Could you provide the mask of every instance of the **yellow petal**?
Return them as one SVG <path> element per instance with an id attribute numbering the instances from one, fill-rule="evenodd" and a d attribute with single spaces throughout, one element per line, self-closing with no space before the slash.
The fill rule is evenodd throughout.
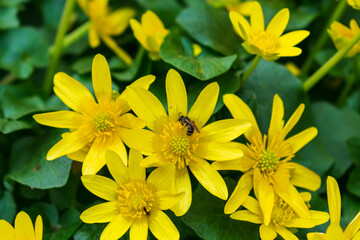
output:
<path id="1" fill-rule="evenodd" d="M 126 128 L 130 128 L 141 129 L 145 127 L 146 123 L 145 121 L 141 119 L 136 117 L 132 114 L 131 113 L 128 113 L 124 114 L 119 117 L 118 116 L 119 125 L 122 127 Z"/>
<path id="2" fill-rule="evenodd" d="M 54 91 L 59 98 L 68 106 L 72 109 L 78 112 L 84 112 L 86 113 L 91 112 L 91 108 L 96 105 L 95 104 L 94 98 L 87 88 L 79 82 L 62 72 L 60 72 L 54 75 Z"/>
<path id="3" fill-rule="evenodd" d="M 112 94 L 112 85 L 110 71 L 108 64 L 104 56 L 100 54 L 97 54 L 94 58 L 92 64 L 92 82 L 95 94 L 96 97 L 99 103 L 105 103 L 111 100 Z"/>
<path id="4" fill-rule="evenodd" d="M 160 191 L 158 192 L 157 192 L 159 208 L 161 210 L 166 210 L 171 208 L 172 207 L 185 196 L 185 193 L 183 192 L 175 194 L 172 194 L 167 191 Z"/>
<path id="5" fill-rule="evenodd" d="M 194 121 L 196 125 L 199 129 L 202 128 L 209 119 L 211 115 L 212 115 L 216 105 L 219 93 L 219 87 L 218 83 L 214 82 L 205 87 L 201 92 L 190 110 L 188 115 L 190 119 Z"/>
<path id="6" fill-rule="evenodd" d="M 89 33 L 89 43 L 90 47 L 95 48 L 99 46 L 100 44 L 100 39 L 96 29 L 94 25 L 90 26 Z"/>
<path id="7" fill-rule="evenodd" d="M 356 235 L 351 239 L 354 240 L 360 240 L 360 231 L 356 233 Z"/>
<path id="8" fill-rule="evenodd" d="M 219 161 L 233 160 L 239 158 L 243 157 L 243 152 L 241 151 L 239 145 L 241 144 L 234 142 L 225 142 L 221 143 L 215 142 L 200 142 L 198 147 L 195 151 L 194 153 L 200 157 L 208 160 Z"/>
<path id="9" fill-rule="evenodd" d="M 198 141 L 205 142 L 226 142 L 231 141 L 238 137 L 246 131 L 252 126 L 249 122 L 243 120 L 233 119 L 223 119 L 225 120 L 220 120 L 212 123 L 204 127 L 201 132 L 201 137 Z"/>
<path id="10" fill-rule="evenodd" d="M 84 147 L 88 142 L 88 138 L 82 135 L 84 134 L 78 130 L 76 131 L 71 133 L 63 136 L 63 139 L 61 140 L 57 143 L 48 151 L 47 156 L 46 155 L 47 160 L 53 160 L 57 158 L 70 153 L 75 152 Z"/>
<path id="11" fill-rule="evenodd" d="M 268 133 L 268 144 L 273 145 L 271 144 L 276 144 L 272 141 L 282 141 L 282 139 L 278 140 L 277 138 L 279 135 L 284 125 L 284 119 L 283 121 L 284 113 L 284 108 L 283 103 L 281 99 L 278 94 L 275 94 L 273 99 L 273 103 L 271 119 L 269 128 Z"/>
<path id="12" fill-rule="evenodd" d="M 285 34 L 279 38 L 279 43 L 280 47 L 291 47 L 296 45 L 302 41 L 307 37 L 309 36 L 310 32 L 306 30 L 299 30 L 297 31 L 293 31 Z"/>
<path id="13" fill-rule="evenodd" d="M 140 23 L 136 20 L 134 19 L 130 19 L 129 24 L 130 22 L 130 26 L 132 29 L 135 37 L 145 49 L 150 50 L 147 45 L 146 39 L 147 37 L 143 28 Z"/>
<path id="14" fill-rule="evenodd" d="M 339 224 L 340 223 L 341 213 L 341 197 L 339 187 L 337 182 L 333 177 L 329 176 L 328 175 L 327 182 L 327 193 L 329 210 L 331 223 L 335 224 Z"/>
<path id="15" fill-rule="evenodd" d="M 148 127 L 152 130 L 157 133 L 161 132 L 164 124 L 168 122 L 168 117 L 161 103 L 152 93 L 148 91 L 143 88 L 128 86 L 126 92 L 127 90 L 127 95 L 129 104 L 132 109 L 138 117 L 145 120 Z"/>
<path id="16" fill-rule="evenodd" d="M 13 227 L 7 222 L 4 220 L 0 220 L 0 231 L 4 240 L 16 240 L 15 235 L 15 231 Z"/>
<path id="17" fill-rule="evenodd" d="M 246 39 L 247 34 L 251 31 L 251 28 L 249 23 L 243 16 L 238 13 L 234 11 L 230 11 L 229 16 L 233 26 L 242 39 Z M 241 28 L 238 26 L 241 25 Z"/>
<path id="18" fill-rule="evenodd" d="M 106 15 L 108 11 L 108 0 L 91 0 L 93 1 L 88 1 L 88 5 L 89 13 L 90 18 L 96 20 Z"/>
<path id="19" fill-rule="evenodd" d="M 252 180 L 252 175 L 249 174 L 251 173 L 245 173 L 239 180 L 237 185 L 230 197 L 226 203 L 224 210 L 225 215 L 226 214 L 230 214 L 236 211 L 243 203 L 247 198 L 253 186 Z"/>
<path id="20" fill-rule="evenodd" d="M 272 240 L 276 238 L 277 237 L 277 233 L 274 228 L 274 226 L 273 224 L 269 225 L 262 224 L 259 229 L 260 234 L 260 238 L 263 240 Z"/>
<path id="21" fill-rule="evenodd" d="M 15 223 L 14 224 L 16 239 L 22 239 L 31 240 L 35 240 L 35 235 L 33 225 L 29 215 L 22 211 L 18 213 L 15 219 Z"/>
<path id="22" fill-rule="evenodd" d="M 80 150 L 66 155 L 69 159 L 80 162 L 83 162 L 86 157 L 87 153 L 87 151 Z"/>
<path id="23" fill-rule="evenodd" d="M 299 240 L 294 234 L 287 229 L 279 225 L 275 226 L 275 228 L 276 231 L 283 239 L 288 240 Z"/>
<path id="24" fill-rule="evenodd" d="M 102 233 L 100 237 L 100 240 L 111 240 L 118 239 L 125 234 L 130 227 L 133 223 L 134 219 L 132 218 L 126 218 L 119 214 L 108 224 Z"/>
<path id="25" fill-rule="evenodd" d="M 221 176 L 207 161 L 197 157 L 196 158 L 195 162 L 194 160 L 190 161 L 189 166 L 191 171 L 203 187 L 207 190 L 212 194 L 224 200 L 228 199 L 228 192 L 227 187 L 222 177 Z"/>
<path id="26" fill-rule="evenodd" d="M 142 217 L 142 218 L 135 219 L 135 220 L 130 229 L 130 237 L 129 239 L 143 240 L 147 240 L 148 232 L 148 220 L 146 217 Z"/>
<path id="27" fill-rule="evenodd" d="M 164 159 L 164 157 L 162 153 L 152 153 L 151 155 L 145 158 L 141 161 L 140 166 L 145 167 L 143 168 L 157 167 L 161 167 L 166 164 L 168 163 L 168 161 Z"/>
<path id="28" fill-rule="evenodd" d="M 145 168 L 144 168 L 139 165 L 141 160 L 143 159 L 142 155 L 139 151 L 134 149 L 130 149 L 129 158 L 129 173 L 130 179 L 135 180 L 145 181 L 146 177 L 146 175 Z"/>
<path id="29" fill-rule="evenodd" d="M 165 190 L 170 191 L 173 189 L 175 174 L 175 165 L 171 163 L 169 163 L 165 165 L 157 168 L 151 172 L 147 179 L 147 183 L 151 184 L 152 185 L 158 190 Z"/>
<path id="30" fill-rule="evenodd" d="M 73 128 L 71 129 L 78 128 L 82 123 L 82 115 L 76 112 L 70 111 L 59 111 L 55 112 L 52 112 L 40 114 L 36 114 L 32 117 L 40 124 L 52 127 L 61 128 Z"/>
<path id="31" fill-rule="evenodd" d="M 281 35 L 284 31 L 288 23 L 289 19 L 289 10 L 286 8 L 284 8 L 277 13 L 270 22 L 266 30 L 266 32 L 271 34 L 275 36 L 276 37 L 280 37 Z"/>
<path id="32" fill-rule="evenodd" d="M 177 229 L 170 219 L 163 211 L 154 209 L 155 210 L 152 210 L 149 219 L 148 217 L 149 224 L 149 228 L 150 230 L 157 239 L 171 239 L 178 240 L 180 236 L 180 235 Z"/>
<path id="33" fill-rule="evenodd" d="M 134 9 L 127 7 L 123 7 L 112 12 L 103 19 L 102 28 L 103 32 L 104 32 L 109 35 L 115 36 L 120 34 L 124 32 L 128 26 L 129 25 L 129 21 L 135 14 L 136 13 Z"/>
<path id="34" fill-rule="evenodd" d="M 42 240 L 43 234 L 43 223 L 41 215 L 38 215 L 35 222 L 35 239 L 38 240 Z"/>
<path id="35" fill-rule="evenodd" d="M 331 223 L 327 229 L 326 232 L 326 240 L 346 240 L 344 236 L 343 230 L 339 224 L 340 223 Z M 331 219 L 331 214 L 330 217 Z"/>
<path id="36" fill-rule="evenodd" d="M 307 236 L 308 240 L 326 240 L 326 234 L 322 233 L 308 233 Z"/>
<path id="37" fill-rule="evenodd" d="M 247 138 L 250 142 L 252 138 L 261 139 L 262 139 L 261 133 L 258 126 L 255 118 L 251 110 L 246 103 L 245 103 L 237 96 L 233 94 L 224 94 L 223 99 L 224 103 L 231 113 L 232 115 L 235 119 L 239 119 L 247 121 L 251 123 L 251 128 L 247 130 L 244 134 L 246 138 Z"/>
<path id="38" fill-rule="evenodd" d="M 320 188 L 321 183 L 321 179 L 319 175 L 305 167 L 301 165 L 296 163 L 292 163 L 294 167 L 291 171 L 291 175 L 290 182 L 295 186 L 307 189 L 311 191 L 315 191 Z"/>
<path id="39" fill-rule="evenodd" d="M 82 174 L 85 175 L 95 174 L 106 164 L 105 157 L 106 148 L 105 148 L 99 144 L 94 142 L 90 148 L 89 152 L 84 160 L 82 168 Z"/>
<path id="40" fill-rule="evenodd" d="M 128 162 L 127 157 L 127 152 L 124 144 L 121 138 L 121 130 L 122 129 L 118 128 L 115 130 L 115 134 L 113 134 L 113 139 L 111 140 L 109 140 L 109 142 L 107 145 L 107 149 L 112 151 L 119 155 L 125 165 L 127 165 Z M 106 149 L 105 150 L 106 152 Z"/>
<path id="41" fill-rule="evenodd" d="M 126 52 L 118 45 L 116 41 L 115 41 L 110 37 L 106 35 L 102 34 L 101 37 L 105 44 L 121 59 L 128 65 L 131 65 L 132 61 L 132 59 L 130 55 Z"/>
<path id="42" fill-rule="evenodd" d="M 91 192 L 95 195 L 105 200 L 112 201 L 117 201 L 117 195 L 116 191 L 119 189 L 119 185 L 114 181 L 108 178 L 102 176 L 96 175 L 82 175 L 81 178 L 83 185 Z"/>
<path id="43" fill-rule="evenodd" d="M 87 14 L 88 14 L 88 0 L 77 0 L 77 2 L 81 9 Z"/>
<path id="44" fill-rule="evenodd" d="M 311 219 L 305 219 L 297 217 L 293 218 L 282 225 L 288 228 L 311 228 L 318 225 L 322 224 L 328 221 L 329 219 L 329 214 L 325 212 L 311 210 L 310 212 L 311 216 Z"/>
<path id="45" fill-rule="evenodd" d="M 240 159 L 225 161 L 217 161 L 212 163 L 212 166 L 217 170 L 234 170 L 238 171 L 245 172 L 249 170 L 253 167 L 256 162 L 256 161 L 251 159 L 244 156 L 245 157 L 240 158 Z"/>
<path id="46" fill-rule="evenodd" d="M 254 198 L 250 196 L 249 195 L 243 203 L 243 206 L 251 212 L 255 214 L 260 216 L 261 214 L 262 216 L 262 212 L 259 204 L 257 200 Z"/>
<path id="47" fill-rule="evenodd" d="M 274 190 L 272 185 L 266 177 L 260 176 L 259 175 L 258 180 L 255 180 L 256 176 L 254 175 L 254 182 L 255 192 L 257 192 L 257 196 L 259 203 L 260 206 L 262 210 L 264 219 L 264 224 L 267 225 L 270 223 L 271 218 L 274 205 Z M 255 170 L 254 174 L 257 172 Z"/>
<path id="48" fill-rule="evenodd" d="M 149 10 L 148 10 L 142 15 L 141 20 L 141 22 L 144 28 L 145 32 L 149 35 L 153 35 L 162 30 L 165 28 L 162 22 L 159 18 L 153 11 Z"/>
<path id="49" fill-rule="evenodd" d="M 264 31 L 264 18 L 262 9 L 259 3 L 258 2 L 254 2 L 252 6 L 250 18 L 251 25 L 252 31 L 260 31 L 260 32 Z"/>
<path id="50" fill-rule="evenodd" d="M 176 216 L 181 216 L 185 214 L 188 210 L 190 207 L 192 200 L 192 192 L 191 183 L 189 175 L 187 168 L 182 168 L 184 169 L 176 169 L 174 184 L 174 192 L 177 193 L 181 192 L 185 192 L 185 196 L 176 204 L 170 209 L 175 213 Z"/>
<path id="51" fill-rule="evenodd" d="M 353 239 L 353 238 L 358 231 L 359 231 L 360 227 L 360 212 L 359 212 L 347 227 L 344 232 L 345 238 L 348 239 Z"/>
<path id="52" fill-rule="evenodd" d="M 287 122 L 283 129 L 282 129 L 281 133 L 284 139 L 286 136 L 293 128 L 299 120 L 304 110 L 305 106 L 304 104 L 300 104 L 299 106 Z"/>
<path id="53" fill-rule="evenodd" d="M 307 129 L 287 139 L 286 139 L 285 143 L 290 145 L 291 147 L 292 153 L 294 154 L 309 142 L 316 136 L 318 132 L 316 128 L 315 127 L 311 127 Z"/>
<path id="54" fill-rule="evenodd" d="M 85 210 L 80 216 L 80 218 L 83 222 L 91 224 L 92 223 L 104 223 L 112 221 L 119 213 L 119 210 L 118 203 L 114 202 L 104 202 L 106 203 L 101 203 L 91 207 Z"/>
<path id="55" fill-rule="evenodd" d="M 185 85 L 180 75 L 176 70 L 170 69 L 167 74 L 166 79 L 166 92 L 168 105 L 168 109 L 169 117 L 170 121 L 176 121 L 179 117 L 181 115 L 187 115 L 187 95 Z"/>
<path id="56" fill-rule="evenodd" d="M 286 57 L 297 56 L 301 54 L 302 52 L 302 50 L 300 48 L 296 47 L 282 47 L 277 50 L 278 54 L 277 57 Z"/>
<path id="57" fill-rule="evenodd" d="M 121 134 L 121 136 L 123 140 L 128 147 L 133 148 L 137 150 L 149 153 L 156 152 L 162 145 L 162 144 L 161 140 L 158 135 L 154 134 L 152 131 L 141 129 L 131 129 L 129 130 L 123 130 Z"/>
<path id="58" fill-rule="evenodd" d="M 263 222 L 263 220 L 260 216 L 253 213 L 247 210 L 240 210 L 230 215 L 230 218 L 238 220 L 243 221 L 251 222 L 257 224 L 262 224 Z"/>
<path id="59" fill-rule="evenodd" d="M 119 185 L 123 184 L 125 181 L 129 180 L 129 176 L 128 169 L 125 165 L 123 160 L 119 157 L 119 155 L 114 152 L 110 150 L 107 150 L 105 156 L 107 166 L 111 174 L 115 180 Z"/>
<path id="60" fill-rule="evenodd" d="M 155 80 L 156 77 L 153 75 L 149 75 L 151 74 L 144 76 L 138 79 L 132 83 L 131 82 L 130 86 L 137 87 L 141 87 L 147 90 L 150 86 Z"/>

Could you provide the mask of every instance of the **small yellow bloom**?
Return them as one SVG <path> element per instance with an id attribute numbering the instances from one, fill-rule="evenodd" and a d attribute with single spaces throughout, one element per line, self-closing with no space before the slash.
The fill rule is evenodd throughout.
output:
<path id="1" fill-rule="evenodd" d="M 241 148 L 244 153 L 242 158 L 231 161 L 216 162 L 211 165 L 218 170 L 236 170 L 244 173 L 241 177 L 237 186 L 227 202 L 224 211 L 227 215 L 237 210 L 247 198 L 252 188 L 259 202 L 264 218 L 264 225 L 270 224 L 276 195 L 285 201 L 294 211 L 300 218 L 310 218 L 309 211 L 297 190 L 294 186 L 300 187 L 314 191 L 320 187 L 321 181 L 320 176 L 299 164 L 289 161 L 295 156 L 293 155 L 317 135 L 317 128 L 311 127 L 289 138 L 285 139 L 287 134 L 289 133 L 299 120 L 304 110 L 304 104 L 300 105 L 284 126 L 284 109 L 283 102 L 277 94 L 274 97 L 272 113 L 270 125 L 267 136 L 262 136 L 253 114 L 249 107 L 238 97 L 232 94 L 226 94 L 223 98 L 225 104 L 235 119 L 245 120 L 250 122 L 253 126 L 244 134 L 249 143 L 246 145 L 242 144 Z"/>
<path id="2" fill-rule="evenodd" d="M 229 11 L 234 11 L 244 16 L 250 16 L 251 12 L 252 5 L 254 2 L 255 1 L 251 1 L 233 0 L 207 0 L 207 2 L 213 6 L 218 8 L 225 7 Z"/>
<path id="3" fill-rule="evenodd" d="M 98 47 L 100 43 L 101 38 L 117 55 L 129 65 L 131 64 L 132 60 L 130 56 L 121 48 L 117 44 L 112 38 L 113 36 L 117 36 L 125 31 L 129 23 L 129 19 L 135 15 L 135 11 L 133 9 L 126 7 L 111 12 L 108 6 L 108 0 L 78 0 L 78 4 L 82 9 L 89 17 L 91 23 L 89 33 L 89 43 L 92 48 Z"/>
<path id="4" fill-rule="evenodd" d="M 347 0 L 347 3 L 353 8 L 357 10 L 360 10 L 360 0 Z"/>
<path id="5" fill-rule="evenodd" d="M 137 20 L 133 19 L 130 20 L 130 25 L 133 31 L 136 38 L 141 44 L 149 53 L 150 58 L 154 60 L 159 60 L 160 58 L 159 52 L 164 39 L 169 32 L 164 26 L 162 22 L 156 14 L 150 10 L 148 10 L 141 16 L 141 25 Z"/>
<path id="6" fill-rule="evenodd" d="M 66 154 L 71 159 L 83 162 L 83 166 L 82 170 L 83 174 L 95 174 L 105 165 L 105 153 L 107 149 L 113 150 L 126 162 L 127 156 L 125 147 L 120 136 L 120 132 L 127 128 L 144 128 L 145 122 L 128 113 L 130 109 L 124 93 L 120 95 L 112 90 L 112 85 L 110 71 L 107 61 L 102 55 L 98 54 L 94 58 L 92 66 L 92 82 L 97 102 L 87 88 L 79 82 L 62 72 L 56 74 L 54 78 L 54 91 L 61 100 L 74 111 L 61 111 L 39 114 L 33 116 L 38 123 L 49 126 L 59 128 L 69 128 L 70 132 L 63 134 L 62 139 L 50 149 L 47 155 L 47 160 L 53 160 Z M 132 85 L 142 87 L 147 89 L 154 80 L 155 76 L 149 75 L 135 81 Z"/>
<path id="7" fill-rule="evenodd" d="M 196 57 L 197 57 L 201 54 L 202 50 L 201 46 L 195 43 L 192 44 L 193 52 L 193 56 Z"/>
<path id="8" fill-rule="evenodd" d="M 342 24 L 336 21 L 333 22 L 328 30 L 328 32 L 331 38 L 334 43 L 335 47 L 339 50 L 341 49 L 350 42 L 353 37 L 360 31 L 359 25 L 357 23 L 353 18 L 350 22 L 350 28 L 348 28 Z M 347 53 L 347 57 L 352 57 L 359 53 L 360 51 L 360 42 L 359 42 Z"/>
<path id="9" fill-rule="evenodd" d="M 310 210 L 310 214 L 311 218 L 303 218 L 297 215 L 295 211 L 282 199 L 280 197 L 276 196 L 274 200 L 274 206 L 271 218 L 270 224 L 264 224 L 264 216 L 262 212 L 258 201 L 250 196 L 244 201 L 243 206 L 248 210 L 241 210 L 234 213 L 229 216 L 232 218 L 238 220 L 251 222 L 257 224 L 261 224 L 259 229 L 260 235 L 261 240 L 272 240 L 276 238 L 278 233 L 284 240 L 292 240 L 299 239 L 291 232 L 286 228 L 311 228 L 324 223 L 328 221 L 329 215 L 325 212 Z M 311 194 L 304 192 L 300 193 L 302 200 L 308 207 L 311 206 L 307 203 L 311 200 Z"/>
<path id="10" fill-rule="evenodd" d="M 341 211 L 341 197 L 339 187 L 336 180 L 332 177 L 328 175 L 327 182 L 327 194 L 329 210 L 330 218 L 330 224 L 327 229 L 326 234 L 322 233 L 308 233 L 307 238 L 310 240 L 360 240 L 360 211 L 354 218 L 344 231 L 342 229 L 340 225 Z"/>
<path id="11" fill-rule="evenodd" d="M 106 160 L 109 170 L 115 181 L 105 177 L 97 175 L 86 175 L 81 177 L 84 186 L 91 192 L 101 198 L 108 201 L 94 206 L 84 211 L 80 216 L 81 220 L 87 223 L 101 223 L 110 222 L 101 234 L 100 240 L 117 240 L 130 229 L 130 240 L 147 240 L 148 229 L 159 239 L 179 239 L 179 233 L 170 219 L 162 210 L 166 210 L 170 208 L 183 197 L 184 193 L 172 194 L 164 190 L 169 183 L 168 178 L 174 173 L 170 171 L 165 174 L 160 173 L 159 170 L 154 170 L 146 180 L 146 170 L 138 165 L 143 158 L 139 151 L 131 149 L 129 156 L 129 166 L 126 167 L 123 160 L 115 152 L 109 151 L 106 154 Z"/>
<path id="12" fill-rule="evenodd" d="M 43 232 L 43 224 L 42 219 L 40 215 L 37 216 L 35 223 L 35 230 L 31 220 L 27 213 L 26 213 L 22 211 L 17 214 L 17 215 L 15 219 L 14 228 L 7 222 L 4 220 L 0 220 L 0 239 L 7 240 L 42 240 Z"/>
<path id="13" fill-rule="evenodd" d="M 287 62 L 285 65 L 286 68 L 295 76 L 299 76 L 301 74 L 301 70 L 299 68 L 295 63 L 291 62 Z"/>
<path id="14" fill-rule="evenodd" d="M 303 40 L 309 35 L 309 31 L 303 30 L 294 31 L 281 36 L 287 26 L 289 19 L 289 10 L 286 8 L 279 11 L 271 21 L 264 31 L 264 19 L 262 9 L 258 2 L 254 1 L 252 5 L 250 19 L 251 25 L 242 15 L 232 10 L 229 15 L 232 23 L 236 31 L 244 41 L 243 45 L 247 52 L 251 54 L 259 55 L 266 60 L 271 61 L 278 59 L 280 57 L 297 56 L 301 54 L 302 50 L 294 46 Z"/>
<path id="15" fill-rule="evenodd" d="M 185 214 L 191 205 L 192 197 L 191 185 L 188 167 L 203 187 L 212 194 L 224 200 L 228 197 L 227 187 L 221 176 L 207 161 L 225 161 L 239 158 L 244 155 L 240 148 L 240 143 L 232 142 L 250 127 L 250 122 L 234 119 L 228 119 L 217 121 L 205 126 L 213 112 L 219 95 L 219 87 L 216 82 L 209 84 L 199 95 L 189 112 L 187 95 L 185 85 L 179 73 L 171 69 L 166 76 L 166 90 L 168 110 L 168 115 L 160 101 L 149 91 L 134 87 L 128 87 L 126 91 L 132 110 L 142 119 L 146 120 L 149 130 L 140 129 L 126 131 L 123 137 L 125 143 L 131 148 L 140 150 L 149 156 L 140 163 L 145 167 L 158 167 L 160 173 L 166 174 L 174 169 L 175 174 L 168 180 L 173 183 L 171 192 L 185 192 L 184 198 L 172 208 L 177 216 Z"/>

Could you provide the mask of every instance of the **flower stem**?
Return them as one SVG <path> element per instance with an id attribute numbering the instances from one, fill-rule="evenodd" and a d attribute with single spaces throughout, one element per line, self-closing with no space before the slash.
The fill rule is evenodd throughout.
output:
<path id="1" fill-rule="evenodd" d="M 50 56 L 50 63 L 48 69 L 46 73 L 45 79 L 43 87 L 43 91 L 47 94 L 49 94 L 51 90 L 53 76 L 58 66 L 59 60 L 61 56 L 63 48 L 63 43 L 66 32 L 67 32 L 71 16 L 74 9 L 75 4 L 75 0 L 67 0 L 62 14 L 58 30 L 56 35 L 53 52 L 50 50 L 51 55 Z"/>
<path id="2" fill-rule="evenodd" d="M 342 59 L 352 48 L 360 39 L 360 30 L 348 43 L 346 46 L 341 49 L 335 54 L 319 69 L 308 79 L 307 79 L 303 85 L 305 91 L 309 91 L 324 75 Z"/>
<path id="3" fill-rule="evenodd" d="M 353 67 L 354 67 L 353 71 L 354 71 L 352 76 L 346 82 L 344 87 L 337 101 L 337 105 L 340 106 L 341 106 L 345 103 L 346 99 L 346 98 L 351 90 L 356 79 L 359 77 L 358 73 L 358 60 L 356 56 L 354 57 L 353 58 Z"/>
<path id="4" fill-rule="evenodd" d="M 338 4 L 329 20 L 328 21 L 320 36 L 312 49 L 309 54 L 302 67 L 302 69 L 301 73 L 303 76 L 308 74 L 312 66 L 314 58 L 315 58 L 317 52 L 324 46 L 328 39 L 328 34 L 327 30 L 331 23 L 339 19 L 343 14 L 346 9 L 347 4 L 346 0 L 341 0 L 340 4 L 339 2 Z"/>
<path id="5" fill-rule="evenodd" d="M 241 86 L 245 84 L 246 81 L 250 76 L 256 67 L 259 62 L 261 58 L 261 56 L 260 55 L 256 55 L 256 56 L 253 60 L 250 66 L 245 73 L 241 79 Z"/>

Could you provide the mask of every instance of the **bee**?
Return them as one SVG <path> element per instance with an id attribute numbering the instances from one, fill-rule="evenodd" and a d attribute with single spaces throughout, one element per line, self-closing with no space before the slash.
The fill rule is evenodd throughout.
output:
<path id="1" fill-rule="evenodd" d="M 179 123 L 180 121 L 181 123 L 184 127 L 187 127 L 187 135 L 190 136 L 194 133 L 195 129 L 198 133 L 200 132 L 196 125 L 195 126 L 195 122 L 190 119 L 189 117 L 183 115 L 179 115 L 181 116 L 178 119 Z"/>

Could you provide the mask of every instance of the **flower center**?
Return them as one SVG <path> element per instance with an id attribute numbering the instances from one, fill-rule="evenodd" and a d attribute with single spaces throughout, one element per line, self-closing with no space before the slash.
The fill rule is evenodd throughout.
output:
<path id="1" fill-rule="evenodd" d="M 115 125 L 113 116 L 110 115 L 112 114 L 105 112 L 100 112 L 94 117 L 93 122 L 94 120 L 94 126 L 97 131 L 103 133 L 108 132 L 114 130 Z"/>
<path id="2" fill-rule="evenodd" d="M 249 42 L 251 44 L 255 46 L 265 53 L 274 53 L 278 47 L 278 38 L 275 36 L 271 34 L 264 31 L 260 31 L 262 32 L 254 32 L 248 36 Z"/>
<path id="3" fill-rule="evenodd" d="M 149 215 L 155 201 L 155 198 L 152 191 L 146 183 L 140 182 L 130 182 L 120 186 L 120 189 L 117 191 L 118 195 L 118 202 L 120 213 L 125 216 L 135 218 L 140 218 L 145 215 Z"/>
<path id="4" fill-rule="evenodd" d="M 190 136 L 187 135 L 187 127 L 182 125 L 180 122 L 171 122 L 165 126 L 160 136 L 162 138 L 164 145 L 163 143 L 162 151 L 166 160 L 175 164 L 180 169 L 181 169 L 187 166 L 191 160 L 196 160 L 192 156 L 191 152 L 192 152 L 196 149 L 198 145 L 199 133 L 195 132 Z"/>
<path id="5" fill-rule="evenodd" d="M 292 208 L 283 200 L 277 196 L 275 196 L 275 202 L 272 214 L 272 222 L 276 225 L 281 225 L 281 226 L 285 224 L 289 221 L 294 217 L 296 216 L 296 215 Z"/>
<path id="6" fill-rule="evenodd" d="M 265 150 L 263 151 L 262 151 L 258 158 L 258 167 L 262 170 L 273 170 L 278 164 L 280 160 L 280 159 L 273 151 L 269 150 Z"/>

